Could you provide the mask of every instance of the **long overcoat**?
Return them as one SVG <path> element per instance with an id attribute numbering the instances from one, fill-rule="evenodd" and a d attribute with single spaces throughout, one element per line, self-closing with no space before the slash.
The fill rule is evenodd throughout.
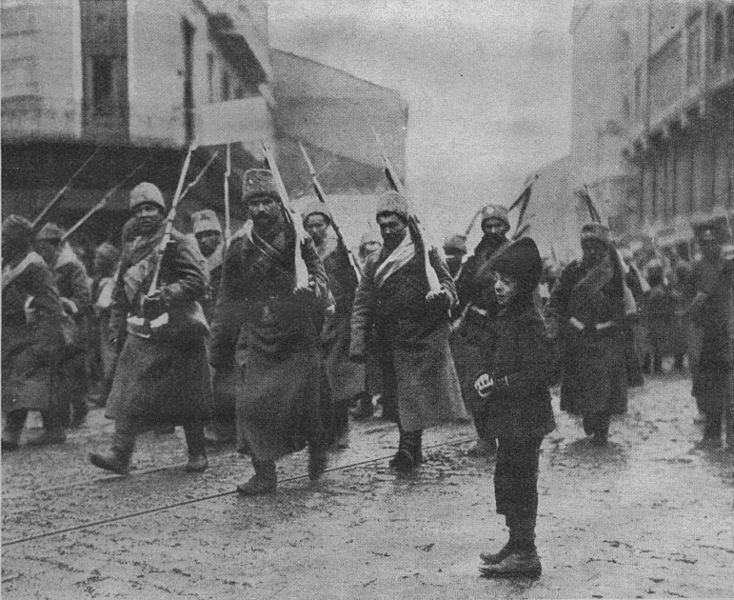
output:
<path id="1" fill-rule="evenodd" d="M 384 247 L 381 252 L 369 258 L 365 265 L 354 303 L 350 352 L 352 356 L 365 356 L 368 337 L 374 325 L 377 335 L 376 347 L 382 365 L 383 379 L 383 394 L 394 393 L 397 401 L 399 423 L 405 431 L 421 430 L 444 422 L 463 420 L 467 418 L 449 344 L 449 307 L 427 304 L 426 295 L 429 290 L 421 253 L 417 252 L 408 262 L 378 286 L 375 277 L 376 270 L 390 255 Z M 455 286 L 445 263 L 433 248 L 429 254 L 431 266 L 435 270 L 441 285 L 454 304 L 456 300 Z"/>
<path id="2" fill-rule="evenodd" d="M 227 250 L 212 328 L 211 363 L 216 370 L 225 372 L 236 368 L 242 378 L 236 392 L 237 448 L 260 460 L 274 460 L 303 448 L 306 444 L 323 445 L 327 444 L 324 418 L 328 416 L 328 387 L 322 365 L 319 336 L 328 292 L 327 276 L 310 237 L 304 240 L 301 251 L 313 287 L 312 291 L 295 295 L 294 256 L 295 238 L 291 229 L 281 224 L 260 236 L 255 231 L 235 238 Z"/>
<path id="3" fill-rule="evenodd" d="M 170 318 L 169 335 L 146 338 L 127 331 L 127 317 L 144 317 L 140 300 L 149 290 L 156 264 L 156 249 L 163 235 L 162 227 L 153 236 L 136 236 L 123 247 L 120 269 L 113 293 L 110 324 L 112 338 L 124 340 L 107 405 L 107 418 L 129 420 L 143 427 L 169 423 L 178 425 L 204 421 L 211 416 L 211 384 L 205 344 L 206 324 L 198 302 L 203 299 L 207 288 L 207 277 L 203 259 L 195 243 L 175 230 L 164 253 L 160 270 L 159 288 Z"/>
<path id="4" fill-rule="evenodd" d="M 325 367 L 332 398 L 335 401 L 351 399 L 365 389 L 365 366 L 349 360 L 349 351 L 351 331 L 350 324 L 354 298 L 358 282 L 357 276 L 349 260 L 346 248 L 337 245 L 335 239 L 327 238 L 324 249 L 316 247 L 321 258 L 328 278 L 329 287 L 335 302 L 335 312 L 326 317 L 321 334 Z"/>
<path id="5" fill-rule="evenodd" d="M 30 409 L 44 411 L 57 408 L 56 383 L 58 376 L 58 359 L 64 346 L 62 327 L 63 311 L 52 273 L 38 253 L 30 252 L 17 267 L 13 277 L 10 281 L 10 266 L 3 270 L 2 307 L 2 411 L 7 412 L 19 409 Z"/>
<path id="6" fill-rule="evenodd" d="M 553 290 L 546 308 L 548 318 L 556 320 L 558 324 L 561 358 L 561 408 L 567 412 L 589 416 L 602 413 L 611 414 L 623 414 L 627 408 L 627 369 L 626 365 L 623 291 L 620 273 L 616 272 L 608 256 L 605 270 L 614 272 L 603 285 L 595 285 L 595 272 L 578 260 L 571 263 L 565 268 Z M 572 316 L 585 325 L 584 332 L 580 331 L 569 322 Z M 610 327 L 598 330 L 595 325 L 611 323 Z"/>

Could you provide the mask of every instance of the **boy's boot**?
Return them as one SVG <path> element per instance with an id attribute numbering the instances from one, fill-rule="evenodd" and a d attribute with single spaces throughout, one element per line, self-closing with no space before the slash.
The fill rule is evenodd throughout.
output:
<path id="1" fill-rule="evenodd" d="M 246 483 L 238 485 L 236 489 L 239 494 L 245 496 L 251 496 L 262 495 L 272 493 L 276 490 L 277 482 L 276 466 L 274 461 L 270 460 L 260 461 L 253 457 L 252 462 L 255 473 Z"/>
<path id="2" fill-rule="evenodd" d="M 510 554 L 497 564 L 491 564 L 481 568 L 482 574 L 488 577 L 539 577 L 542 571 L 540 561 L 535 544 L 534 518 L 523 518 L 517 520 L 515 529 L 516 535 L 514 546 Z"/>

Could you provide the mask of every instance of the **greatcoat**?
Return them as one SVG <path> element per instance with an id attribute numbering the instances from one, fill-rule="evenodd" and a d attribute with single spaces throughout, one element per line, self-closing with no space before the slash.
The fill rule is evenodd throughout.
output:
<path id="1" fill-rule="evenodd" d="M 204 260 L 194 242 L 175 230 L 163 255 L 158 286 L 169 316 L 169 323 L 163 332 L 146 339 L 136 334 L 127 322 L 128 317 L 143 317 L 142 298 L 149 290 L 157 261 L 156 249 L 163 235 L 163 225 L 155 234 L 135 237 L 123 246 L 120 268 L 113 292 L 110 323 L 111 336 L 119 343 L 124 340 L 107 405 L 106 417 L 116 419 L 125 419 L 144 428 L 165 424 L 181 425 L 206 421 L 211 415 L 211 385 L 204 338 L 208 332 L 199 303 L 206 293 L 207 279 Z"/>
<path id="2" fill-rule="evenodd" d="M 611 250 L 601 263 L 593 267 L 588 267 L 578 260 L 571 262 L 563 271 L 551 294 L 546 310 L 549 318 L 557 321 L 561 354 L 561 409 L 571 413 L 589 416 L 600 414 L 623 414 L 627 407 L 627 373 L 625 347 L 624 312 L 624 293 L 620 271 Z M 572 317 L 584 324 L 584 330 L 580 331 L 569 322 Z"/>
<path id="3" fill-rule="evenodd" d="M 311 292 L 295 295 L 294 259 L 295 237 L 291 228 L 281 223 L 261 234 L 246 226 L 243 233 L 232 240 L 225 257 L 221 285 L 212 326 L 211 365 L 218 371 L 226 372 L 238 367 L 241 378 L 236 404 L 238 450 L 247 451 L 258 460 L 274 460 L 303 448 L 306 444 L 321 446 L 327 444 L 324 419 L 327 415 L 328 390 L 321 362 L 319 336 L 328 294 L 327 276 L 310 237 L 305 238 L 300 250 L 314 288 Z"/>
<path id="4" fill-rule="evenodd" d="M 64 339 L 62 331 L 63 311 L 52 273 L 42 258 L 34 252 L 30 252 L 18 265 L 3 267 L 2 307 L 2 412 L 23 409 L 44 411 L 57 408 L 56 385 L 58 378 L 58 361 L 64 347 Z"/>
<path id="5" fill-rule="evenodd" d="M 411 259 L 385 279 L 377 278 L 378 269 L 392 254 L 384 247 L 379 253 L 370 257 L 365 265 L 354 303 L 350 352 L 351 356 L 365 356 L 368 339 L 374 324 L 377 338 L 376 346 L 383 373 L 383 394 L 393 393 L 397 401 L 399 424 L 407 432 L 420 430 L 449 421 L 463 420 L 467 418 L 449 344 L 449 307 L 431 304 L 426 301 L 426 295 L 429 290 L 421 252 L 415 251 Z M 433 248 L 429 253 L 431 268 L 435 270 L 442 288 L 448 295 L 452 305 L 456 302 L 455 285 L 442 258 Z"/>

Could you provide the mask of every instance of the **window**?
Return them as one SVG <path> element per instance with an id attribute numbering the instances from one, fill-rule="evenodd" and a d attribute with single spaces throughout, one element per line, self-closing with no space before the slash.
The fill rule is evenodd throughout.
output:
<path id="1" fill-rule="evenodd" d="M 92 106 L 95 114 L 109 114 L 113 112 L 113 59 L 109 56 L 91 56 L 92 65 L 91 74 Z"/>
<path id="2" fill-rule="evenodd" d="M 207 70 L 208 92 L 208 97 L 210 103 L 214 102 L 214 54 L 211 52 L 207 52 Z"/>
<path id="3" fill-rule="evenodd" d="M 221 86 L 221 100 L 226 101 L 230 99 L 231 92 L 230 77 L 229 73 L 224 69 L 222 73 Z"/>
<path id="4" fill-rule="evenodd" d="M 724 18 L 722 14 L 717 12 L 713 20 L 713 42 L 712 59 L 713 63 L 717 63 L 722 60 L 724 51 Z"/>

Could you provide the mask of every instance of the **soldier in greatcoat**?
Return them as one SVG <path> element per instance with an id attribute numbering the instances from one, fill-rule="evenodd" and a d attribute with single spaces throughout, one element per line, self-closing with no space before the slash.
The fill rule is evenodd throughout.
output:
<path id="1" fill-rule="evenodd" d="M 325 365 L 334 411 L 333 429 L 337 448 L 344 448 L 348 446 L 348 425 L 349 407 L 352 401 L 365 391 L 365 366 L 349 360 L 350 322 L 355 294 L 358 283 L 358 276 L 350 260 L 347 248 L 340 244 L 332 226 L 333 218 L 326 204 L 316 199 L 306 201 L 301 211 L 305 228 L 314 242 L 316 251 L 324 266 L 329 282 L 329 289 L 335 301 L 334 313 L 326 315 L 321 335 Z"/>
<path id="2" fill-rule="evenodd" d="M 274 492 L 277 486 L 276 459 L 309 446 L 309 478 L 319 479 L 326 465 L 326 449 L 329 442 L 323 420 L 329 400 L 327 384 L 321 361 L 320 333 L 329 296 L 327 276 L 309 236 L 301 240 L 300 255 L 307 269 L 309 282 L 307 287 L 296 286 L 296 233 L 279 198 L 272 173 L 264 169 L 250 169 L 243 175 L 243 198 L 250 216 L 243 228 L 233 239 L 226 253 L 220 290 L 213 320 L 211 363 L 218 373 L 238 369 L 242 380 L 236 400 L 237 430 L 237 448 L 249 452 L 255 472 L 251 479 L 237 487 L 239 494 L 251 496 Z"/>
<path id="3" fill-rule="evenodd" d="M 151 290 L 160 256 L 157 250 L 165 233 L 166 206 L 160 190 L 152 183 L 142 182 L 130 192 L 129 206 L 135 217 L 127 232 L 112 301 L 110 331 L 112 343 L 121 350 L 107 406 L 106 416 L 115 420 L 115 431 L 110 452 L 106 454 L 91 453 L 89 458 L 95 466 L 121 474 L 127 474 L 137 435 L 161 424 L 183 425 L 188 451 L 187 471 L 201 472 L 208 467 L 202 427 L 211 414 L 211 388 L 205 341 L 208 329 L 199 301 L 204 299 L 208 282 L 204 260 L 194 242 L 174 229 L 160 260 L 159 275 L 156 288 Z M 154 327 L 166 315 L 169 323 Z"/>
<path id="4" fill-rule="evenodd" d="M 17 449 L 29 409 L 41 411 L 44 429 L 41 439 L 44 443 L 59 443 L 66 440 L 58 402 L 57 385 L 59 374 L 59 358 L 65 346 L 62 323 L 64 314 L 52 272 L 42 257 L 32 250 L 33 234 L 31 223 L 17 215 L 9 215 L 2 224 L 2 409 L 5 420 L 2 436 L 2 451 L 11 451 Z"/>
<path id="5" fill-rule="evenodd" d="M 55 223 L 47 223 L 41 229 L 36 238 L 36 249 L 52 270 L 65 312 L 73 319 L 76 326 L 76 342 L 68 348 L 61 365 L 62 369 L 62 376 L 59 382 L 59 394 L 62 410 L 62 418 L 74 427 L 83 423 L 87 413 L 86 396 L 89 381 L 85 361 L 85 353 L 87 345 L 88 321 L 91 310 L 91 296 L 90 281 L 84 264 L 72 249 L 68 243 L 62 241 L 64 231 Z"/>
<path id="6" fill-rule="evenodd" d="M 611 245 L 609 229 L 601 223 L 588 223 L 581 228 L 582 259 L 573 261 L 564 269 L 552 292 L 546 310 L 550 335 L 559 341 L 561 354 L 561 409 L 571 413 L 582 415 L 584 429 L 596 445 L 607 445 L 611 415 L 627 412 L 627 374 L 625 344 L 625 298 L 624 275 L 616 249 Z"/>
<path id="7" fill-rule="evenodd" d="M 702 253 L 702 258 L 694 263 L 692 273 L 692 282 L 695 292 L 689 312 L 698 334 L 698 342 L 693 349 L 690 356 L 693 383 L 692 393 L 704 418 L 704 435 L 698 446 L 705 447 L 719 447 L 721 443 L 721 431 L 731 392 L 730 377 L 732 368 L 731 341 L 729 330 L 731 319 L 731 298 L 732 292 L 731 263 L 723 258 L 721 250 L 723 233 L 714 227 L 703 227 L 696 232 Z"/>
<path id="8" fill-rule="evenodd" d="M 212 322 L 218 293 L 220 288 L 223 268 L 224 250 L 224 242 L 221 224 L 214 210 L 206 209 L 191 214 L 193 232 L 201 252 L 205 259 L 210 282 L 208 297 L 203 306 L 208 323 Z M 231 442 L 236 438 L 235 412 L 236 377 L 233 371 L 229 373 L 213 372 L 214 409 L 212 422 L 205 427 L 205 438 L 208 444 L 215 445 Z"/>
<path id="9" fill-rule="evenodd" d="M 496 449 L 496 433 L 488 419 L 485 403 L 477 403 L 473 388 L 475 376 L 481 365 L 481 347 L 491 343 L 494 336 L 494 325 L 499 309 L 494 293 L 493 276 L 489 263 L 509 242 L 506 236 L 510 228 L 507 208 L 495 205 L 487 205 L 482 210 L 481 217 L 482 239 L 464 263 L 456 284 L 459 302 L 454 314 L 461 316 L 452 338 L 456 354 L 455 358 L 464 400 L 472 415 L 478 438 L 477 443 L 468 452 L 469 456 L 478 457 L 493 455 Z"/>
<path id="10" fill-rule="evenodd" d="M 423 430 L 447 421 L 467 419 L 449 344 L 449 311 L 456 300 L 455 285 L 443 260 L 434 247 L 429 250 L 429 265 L 424 264 L 423 241 L 409 225 L 408 201 L 397 192 L 387 192 L 378 199 L 377 220 L 384 242 L 382 250 L 367 261 L 358 287 L 353 309 L 350 353 L 354 360 L 364 360 L 368 337 L 374 325 L 377 335 L 376 349 L 382 369 L 383 395 L 391 395 L 396 399 L 397 419 L 400 435 L 398 450 L 390 464 L 401 474 L 412 474 L 423 460 L 421 448 Z M 430 292 L 426 268 L 433 269 L 440 283 L 441 292 Z"/>

